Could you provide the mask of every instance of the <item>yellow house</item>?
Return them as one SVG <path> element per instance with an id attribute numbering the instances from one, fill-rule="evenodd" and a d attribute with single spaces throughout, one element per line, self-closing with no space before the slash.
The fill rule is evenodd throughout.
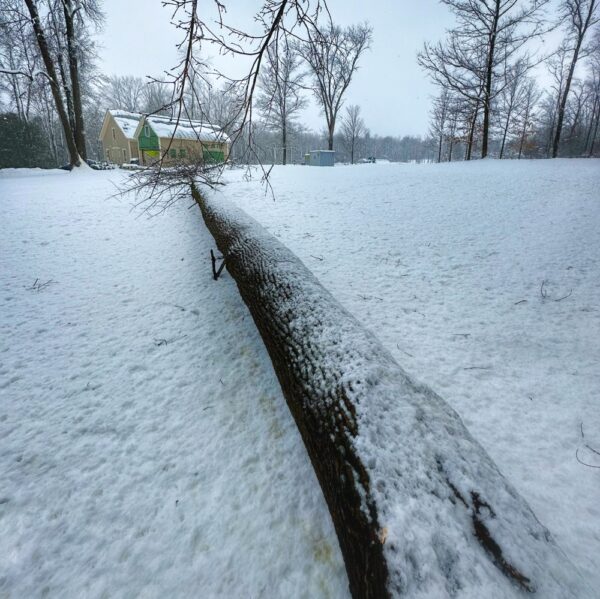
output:
<path id="1" fill-rule="evenodd" d="M 99 138 L 102 144 L 104 159 L 109 162 L 118 164 L 130 163 L 132 159 L 137 159 L 139 156 L 137 139 L 135 137 L 135 133 L 139 123 L 142 118 L 142 114 L 118 110 L 107 110 L 104 119 Z"/>
<path id="2" fill-rule="evenodd" d="M 229 157 L 230 145 L 230 140 L 223 132 L 204 122 L 185 119 L 177 120 L 167 116 L 151 115 L 140 118 L 135 134 L 139 150 L 139 161 L 141 165 L 152 165 L 162 158 L 165 164 L 183 161 L 197 162 L 199 161 L 215 163 L 226 161 Z"/>

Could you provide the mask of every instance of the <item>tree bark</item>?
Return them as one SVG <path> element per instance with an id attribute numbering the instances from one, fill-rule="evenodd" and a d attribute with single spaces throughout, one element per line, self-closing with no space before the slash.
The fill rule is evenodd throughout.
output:
<path id="1" fill-rule="evenodd" d="M 488 156 L 488 145 L 490 121 L 493 71 L 495 49 L 498 24 L 500 12 L 500 0 L 496 0 L 494 17 L 488 43 L 488 51 L 486 67 L 485 82 L 483 102 L 483 120 L 482 143 L 481 157 L 484 158 Z"/>
<path id="2" fill-rule="evenodd" d="M 25 0 L 31 19 L 32 24 L 43 61 L 50 80 L 50 85 L 55 104 L 63 130 L 70 158 L 70 162 L 71 166 L 80 166 L 80 159 L 75 142 L 72 129 L 70 125 L 69 120 L 60 92 L 60 88 L 57 75 L 41 23 L 35 0 Z"/>
<path id="3" fill-rule="evenodd" d="M 328 126 L 328 150 L 333 150 L 334 142 L 335 120 L 335 119 L 332 115 L 328 120 L 327 124 Z"/>
<path id="4" fill-rule="evenodd" d="M 285 165 L 287 164 L 287 134 L 286 125 L 284 121 L 282 129 L 282 143 L 283 147 L 282 164 Z"/>
<path id="5" fill-rule="evenodd" d="M 288 405 L 300 431 L 328 505 L 343 554 L 353 597 L 363 599 L 395 597 L 490 596 L 491 592 L 504 596 L 522 597 L 523 591 L 537 591 L 540 597 L 593 597 L 574 569 L 523 500 L 507 482 L 481 446 L 470 435 L 457 415 L 434 391 L 412 381 L 374 337 L 328 293 L 293 254 L 252 219 L 226 201 L 204 198 L 193 185 L 191 191 L 255 322 L 268 351 Z"/>
<path id="6" fill-rule="evenodd" d="M 66 28 L 67 45 L 69 64 L 69 69 L 71 84 L 74 119 L 74 136 L 76 145 L 80 156 L 85 160 L 87 155 L 84 127 L 84 122 L 81 91 L 79 76 L 79 69 L 76 45 L 74 22 L 74 8 L 71 0 L 63 0 L 63 4 Z"/>
<path id="7" fill-rule="evenodd" d="M 557 158 L 562 130 L 567 101 L 580 49 L 581 41 L 578 41 L 570 66 L 565 84 L 565 88 L 563 91 L 558 110 L 556 129 L 553 141 L 552 150 L 552 158 Z"/>

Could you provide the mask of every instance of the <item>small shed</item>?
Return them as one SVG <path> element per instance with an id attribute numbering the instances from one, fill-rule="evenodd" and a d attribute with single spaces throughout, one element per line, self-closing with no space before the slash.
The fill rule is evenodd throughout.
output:
<path id="1" fill-rule="evenodd" d="M 313 150 L 309 152 L 309 159 L 308 164 L 312 166 L 334 166 L 335 157 L 335 151 L 331 150 Z"/>

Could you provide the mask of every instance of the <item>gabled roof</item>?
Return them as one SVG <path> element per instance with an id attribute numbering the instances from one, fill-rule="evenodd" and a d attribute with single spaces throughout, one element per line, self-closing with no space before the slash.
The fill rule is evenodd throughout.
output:
<path id="1" fill-rule="evenodd" d="M 121 130 L 126 137 L 131 140 L 135 139 L 134 135 L 139 122 L 143 116 L 142 114 L 113 109 L 108 111 L 111 114 Z"/>
<path id="2" fill-rule="evenodd" d="M 177 119 L 166 116 L 158 115 L 150 115 L 141 120 L 138 126 L 138 130 L 147 122 L 155 133 L 160 138 L 168 138 L 197 140 L 203 142 L 219 142 L 230 143 L 229 137 L 222 131 L 205 122 L 180 118 L 178 123 Z"/>
<path id="3" fill-rule="evenodd" d="M 108 121 L 108 115 L 111 115 L 119 128 L 128 140 L 135 140 L 135 133 L 138 125 L 143 116 L 142 114 L 115 109 L 109 109 L 106 113 L 100 135 L 100 140 L 104 136 Z"/>

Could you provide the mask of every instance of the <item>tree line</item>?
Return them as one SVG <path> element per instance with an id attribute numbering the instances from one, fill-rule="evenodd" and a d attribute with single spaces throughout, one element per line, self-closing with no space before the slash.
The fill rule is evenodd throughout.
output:
<path id="1" fill-rule="evenodd" d="M 440 91 L 432 103 L 430 136 L 436 143 L 437 162 L 459 159 L 470 160 L 473 156 L 522 157 L 593 156 L 597 151 L 598 124 L 600 119 L 600 41 L 598 0 L 561 0 L 556 15 L 548 16 L 549 0 L 441 0 L 455 16 L 456 22 L 441 42 L 425 44 L 418 56 L 419 62 Z M 556 32 L 562 37 L 559 47 L 546 55 L 535 53 L 532 42 L 551 32 Z M 539 84 L 540 72 L 552 81 L 546 90 Z"/>
<path id="2" fill-rule="evenodd" d="M 493 155 L 499 157 L 591 156 L 597 154 L 600 113 L 600 44 L 598 0 L 561 0 L 558 13 L 549 17 L 549 0 L 442 0 L 457 20 L 441 42 L 425 44 L 417 59 L 439 91 L 432 103 L 430 130 L 424 138 L 371 135 L 357 105 L 345 105 L 346 95 L 363 56 L 372 43 L 373 31 L 367 23 L 342 28 L 329 19 L 319 25 L 307 19 L 304 36 L 279 34 L 269 37 L 258 64 L 253 64 L 248 77 L 212 79 L 198 68 L 172 73 L 164 79 L 133 76 L 107 76 L 100 71 L 95 36 L 105 23 L 101 0 L 0 0 L 0 126 L 17 140 L 16 128 L 39 141 L 29 145 L 29 161 L 48 166 L 67 162 L 75 167 L 87 158 L 102 159 L 98 138 L 106 107 L 136 112 L 159 113 L 202 120 L 221 128 L 237 141 L 231 157 L 241 162 L 298 163 L 311 148 L 335 149 L 338 160 L 352 163 L 372 157 L 406 161 L 448 161 Z M 301 115 L 311 95 L 322 110 L 324 125 L 321 132 L 313 133 L 301 124 Z M 533 42 L 554 29 L 563 36 L 558 48 L 544 57 L 532 51 Z M 184 21 L 209 39 L 202 21 L 189 20 L 189 13 L 197 9 L 193 0 L 177 0 L 174 4 L 187 11 Z M 22 161 L 21 152 L 1 147 L 0 166 Z M 270 15 L 284 14 L 299 2 L 282 0 L 269 4 Z M 544 90 L 534 73 L 545 72 L 550 83 Z M 219 38 L 225 51 L 236 52 Z"/>

